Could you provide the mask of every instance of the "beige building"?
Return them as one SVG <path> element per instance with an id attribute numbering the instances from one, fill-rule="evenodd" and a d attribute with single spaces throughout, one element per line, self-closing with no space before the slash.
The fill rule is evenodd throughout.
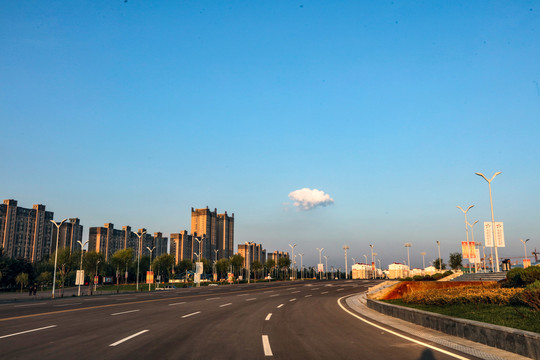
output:
<path id="1" fill-rule="evenodd" d="M 394 264 L 390 264 L 388 269 L 387 276 L 390 279 L 396 279 L 405 278 L 409 276 L 409 267 L 406 265 L 399 263 L 392 263 Z"/>
<path id="2" fill-rule="evenodd" d="M 194 242 L 198 247 L 198 243 L 194 239 L 193 235 L 187 234 L 189 233 L 185 230 L 179 233 L 174 233 L 170 234 L 170 254 L 175 257 L 175 265 L 184 260 L 194 260 Z"/>
<path id="3" fill-rule="evenodd" d="M 276 264 L 277 265 L 279 259 L 282 258 L 289 258 L 289 253 L 284 251 L 274 251 L 273 253 L 269 253 L 267 256 L 268 259 L 272 259 Z"/>
<path id="4" fill-rule="evenodd" d="M 140 256 L 149 256 L 150 254 L 148 248 L 152 249 L 154 246 L 154 237 L 147 233 L 141 237 L 139 243 L 139 237 L 132 231 L 130 226 L 123 226 L 122 229 L 114 229 L 114 224 L 110 223 L 106 223 L 103 227 L 93 227 L 89 228 L 89 238 L 88 251 L 94 251 L 102 253 L 105 255 L 105 259 L 107 262 L 116 251 L 131 248 L 134 250 L 134 256 L 137 256 L 139 250 L 141 252 Z M 143 228 L 138 230 L 138 234 L 142 234 L 146 229 Z M 153 252 L 153 257 L 157 253 Z"/>
<path id="5" fill-rule="evenodd" d="M 216 260 L 216 255 L 214 250 L 218 250 L 217 259 L 228 258 L 233 254 L 234 246 L 234 214 L 229 217 L 226 211 L 224 214 L 218 214 L 216 209 L 212 211 L 207 207 L 203 209 L 191 209 L 191 234 L 203 241 L 202 246 L 202 257 L 211 260 Z"/>
<path id="6" fill-rule="evenodd" d="M 373 268 L 372 266 L 367 264 L 362 263 L 359 263 L 352 265 L 352 279 L 368 279 L 373 278 L 374 273 Z"/>
<path id="7" fill-rule="evenodd" d="M 259 261 L 263 265 L 266 261 L 266 250 L 262 248 L 262 244 L 251 243 L 247 244 L 238 244 L 238 253 L 244 258 L 243 267 L 246 268 L 248 263 L 251 264 L 255 261 Z"/>
<path id="8" fill-rule="evenodd" d="M 4 256 L 15 258 L 23 258 L 33 262 L 39 261 L 47 257 L 51 251 L 52 229 L 54 226 L 51 222 L 55 213 L 45 210 L 45 205 L 35 204 L 32 209 L 23 208 L 17 206 L 17 201 L 12 199 L 6 199 L 0 206 L 0 245 L 3 249 Z"/>

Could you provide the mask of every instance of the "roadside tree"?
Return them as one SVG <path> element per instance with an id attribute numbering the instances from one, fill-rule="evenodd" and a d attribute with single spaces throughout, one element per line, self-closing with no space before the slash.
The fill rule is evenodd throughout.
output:
<path id="1" fill-rule="evenodd" d="M 23 287 L 27 285 L 29 281 L 29 275 L 26 273 L 21 273 L 16 276 L 16 282 L 21 288 L 21 292 L 22 294 Z"/>
<path id="2" fill-rule="evenodd" d="M 450 253 L 449 262 L 451 269 L 456 270 L 461 269 L 462 265 L 462 254 L 458 252 L 454 252 L 456 253 Z"/>

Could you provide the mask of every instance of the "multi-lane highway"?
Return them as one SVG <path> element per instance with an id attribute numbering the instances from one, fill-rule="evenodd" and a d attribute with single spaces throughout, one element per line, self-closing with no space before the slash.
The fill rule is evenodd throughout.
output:
<path id="1" fill-rule="evenodd" d="M 138 293 L 92 297 L 88 296 L 0 305 L 0 359 L 125 359 L 131 358 L 198 359 L 260 359 L 268 357 L 283 359 L 448 359 L 472 357 L 447 349 L 443 352 L 403 338 L 373 326 L 352 315 L 344 299 L 350 295 L 362 292 L 375 283 L 366 280 L 352 281 L 303 281 L 179 289 L 149 293 Z"/>

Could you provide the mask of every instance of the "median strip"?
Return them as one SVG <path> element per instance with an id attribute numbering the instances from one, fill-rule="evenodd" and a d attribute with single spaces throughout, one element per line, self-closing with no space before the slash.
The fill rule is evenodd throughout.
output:
<path id="1" fill-rule="evenodd" d="M 144 330 L 129 336 L 114 343 L 109 345 L 113 347 L 118 345 L 133 338 L 142 334 L 150 330 Z"/>
<path id="2" fill-rule="evenodd" d="M 50 328 L 56 327 L 56 325 L 53 325 L 49 326 L 33 329 L 16 333 L 0 336 L 0 339 L 5 338 L 22 334 L 38 331 Z"/>

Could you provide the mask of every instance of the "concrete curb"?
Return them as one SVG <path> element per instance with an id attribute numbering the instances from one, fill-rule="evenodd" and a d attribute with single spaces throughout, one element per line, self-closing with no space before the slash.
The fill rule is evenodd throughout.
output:
<path id="1" fill-rule="evenodd" d="M 496 325 L 488 324 L 471 320 L 455 318 L 443 315 L 386 303 L 377 300 L 367 299 L 367 306 L 372 309 L 384 314 L 404 320 L 451 335 L 459 337 L 515 353 L 535 359 L 540 359 L 540 334 Z"/>

